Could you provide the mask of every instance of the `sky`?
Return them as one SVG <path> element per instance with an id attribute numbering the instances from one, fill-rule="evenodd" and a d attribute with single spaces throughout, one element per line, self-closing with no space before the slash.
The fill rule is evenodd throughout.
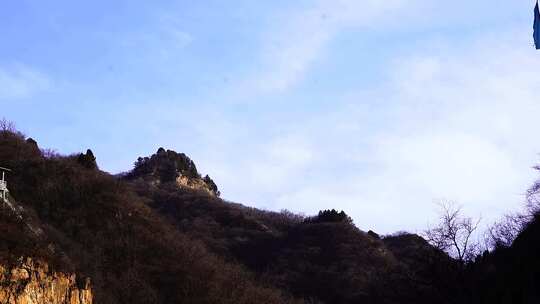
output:
<path id="1" fill-rule="evenodd" d="M 533 1 L 333 0 L 264 0 L 138 1 L 0 0 L 0 116 L 15 122 L 19 130 L 37 140 L 40 146 L 66 154 L 92 149 L 102 170 L 114 173 L 130 170 L 138 156 L 151 155 L 160 147 L 186 153 L 196 162 L 199 171 L 214 178 L 226 200 L 270 210 L 286 209 L 308 215 L 330 208 L 345 210 L 359 228 L 388 233 L 403 230 L 419 232 L 436 216 L 436 201 L 455 200 L 470 216 L 481 217 L 486 224 L 523 206 L 525 189 L 539 176 L 531 167 L 539 163 L 540 143 L 537 133 L 540 110 L 540 53 L 534 50 L 532 36 Z"/>

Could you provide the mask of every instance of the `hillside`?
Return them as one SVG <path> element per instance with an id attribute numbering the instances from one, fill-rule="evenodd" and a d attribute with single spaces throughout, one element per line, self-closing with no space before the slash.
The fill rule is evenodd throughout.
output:
<path id="1" fill-rule="evenodd" d="M 254 303 L 285 303 L 294 301 L 280 291 L 266 286 L 257 280 L 240 265 L 227 262 L 222 258 L 208 251 L 201 242 L 176 229 L 151 209 L 145 200 L 134 192 L 132 185 L 88 165 L 87 158 L 80 155 L 62 156 L 42 153 L 33 140 L 27 140 L 21 134 L 3 131 L 0 135 L 0 155 L 3 165 L 14 170 L 9 179 L 9 185 L 12 196 L 25 208 L 27 214 L 33 214 L 40 223 L 46 239 L 36 243 L 25 229 L 23 223 L 8 216 L 2 223 L 3 232 L 0 237 L 1 250 L 0 257 L 6 260 L 13 260 L 22 256 L 48 261 L 60 272 L 73 272 L 90 278 L 96 303 Z M 54 253 L 47 249 L 47 244 L 54 244 Z"/>
<path id="2" fill-rule="evenodd" d="M 10 200 L 22 209 L 20 217 L 9 208 L 4 207 L 0 213 L 0 262 L 14 268 L 23 258 L 46 263 L 52 272 L 69 276 L 73 274 L 90 289 L 96 303 L 477 303 L 510 303 L 508 298 L 519 295 L 520 303 L 535 303 L 538 278 L 538 219 L 531 223 L 511 248 L 499 249 L 478 258 L 476 262 L 462 265 L 415 234 L 402 233 L 386 236 L 360 230 L 343 211 L 325 210 L 312 217 L 304 217 L 285 211 L 280 213 L 261 210 L 221 200 L 217 186 L 209 176 L 202 177 L 192 160 L 184 154 L 160 148 L 154 155 L 139 158 L 130 172 L 116 176 L 100 171 L 95 155 L 89 150 L 85 153 L 64 156 L 42 150 L 35 141 L 13 130 L 0 131 L 0 165 L 14 170 L 9 176 Z M 516 278 L 515 284 L 505 284 L 507 277 Z"/>

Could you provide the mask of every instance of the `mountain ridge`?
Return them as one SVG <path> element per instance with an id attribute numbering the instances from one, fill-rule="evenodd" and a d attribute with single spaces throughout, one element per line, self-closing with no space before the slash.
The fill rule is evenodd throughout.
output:
<path id="1" fill-rule="evenodd" d="M 531 261 L 540 250 L 533 244 L 540 233 L 536 228 L 538 220 L 534 220 L 511 247 L 498 249 L 486 253 L 470 263 L 464 264 L 432 246 L 420 236 L 408 233 L 380 236 L 372 231 L 365 232 L 357 228 L 345 211 L 323 210 L 316 215 L 308 217 L 286 211 L 278 212 L 267 211 L 227 202 L 220 198 L 217 185 L 200 175 L 193 161 L 184 154 L 160 148 L 154 155 L 139 158 L 130 172 L 116 177 L 100 170 L 92 151 L 66 156 L 43 152 L 36 142 L 13 130 L 0 130 L 0 162 L 14 170 L 9 177 L 11 195 L 26 212 L 21 220 L 9 210 L 2 209 L 0 213 L 0 259 L 8 265 L 23 257 L 46 262 L 56 271 L 91 279 L 94 303 L 401 303 L 507 303 L 507 298 L 522 292 L 522 303 L 537 296 L 535 290 L 515 284 L 504 286 L 503 275 L 510 275 L 524 286 L 534 284 L 526 276 L 528 272 L 518 261 Z M 180 177 L 201 181 L 200 189 L 177 183 Z M 27 223 L 32 223 L 44 232 L 39 238 L 29 232 Z M 508 261 L 517 266 L 511 269 L 503 265 Z"/>

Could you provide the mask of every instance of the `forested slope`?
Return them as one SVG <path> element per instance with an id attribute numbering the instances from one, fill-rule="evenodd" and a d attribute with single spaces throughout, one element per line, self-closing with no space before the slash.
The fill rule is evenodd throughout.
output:
<path id="1" fill-rule="evenodd" d="M 429 244 L 420 236 L 406 233 L 384 236 L 358 229 L 345 212 L 325 209 L 315 216 L 305 217 L 285 211 L 279 213 L 261 210 L 221 200 L 217 186 L 208 176 L 203 177 L 197 170 L 193 161 L 183 154 L 161 149 L 154 155 L 138 158 L 132 171 L 114 176 L 100 170 L 92 151 L 64 156 L 41 149 L 35 141 L 14 130 L 2 130 L 0 134 L 0 165 L 14 170 L 8 178 L 12 201 L 21 207 L 21 218 L 5 206 L 0 213 L 0 258 L 4 265 L 16 263 L 22 257 L 47 262 L 53 271 L 75 273 L 78 277 L 91 279 L 95 303 L 474 303 L 537 303 L 540 267 L 538 263 L 540 231 L 538 218 L 530 222 L 511 247 L 498 248 L 466 263 L 459 262 Z"/>

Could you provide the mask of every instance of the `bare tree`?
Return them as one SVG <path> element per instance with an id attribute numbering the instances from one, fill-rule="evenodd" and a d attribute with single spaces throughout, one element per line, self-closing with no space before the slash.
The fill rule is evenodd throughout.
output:
<path id="1" fill-rule="evenodd" d="M 479 252 L 479 245 L 472 240 L 473 235 L 477 229 L 480 222 L 480 218 L 476 219 L 462 215 L 461 208 L 451 201 L 443 201 L 438 204 L 440 209 L 440 213 L 439 223 L 435 226 L 429 228 L 423 233 L 427 240 L 434 246 L 446 252 L 451 256 L 462 262 L 470 260 Z"/>
<path id="2" fill-rule="evenodd" d="M 1 120 L 0 118 L 0 132 L 15 132 L 16 130 L 15 124 L 11 121 L 7 120 L 6 118 L 2 118 Z"/>
<path id="3" fill-rule="evenodd" d="M 528 189 L 526 194 L 527 204 L 527 213 L 532 216 L 540 212 L 540 180 L 536 180 L 532 186 Z M 538 165 L 533 167 L 535 170 L 540 171 L 540 165 Z"/>
<path id="4" fill-rule="evenodd" d="M 521 233 L 526 226 L 532 219 L 531 215 L 527 213 L 524 214 L 518 213 L 513 214 L 505 215 L 503 219 L 495 223 L 487 229 L 487 236 L 486 245 L 487 249 L 493 249 L 499 247 L 507 247 L 511 246 L 516 237 Z"/>
<path id="5" fill-rule="evenodd" d="M 42 149 L 41 148 L 41 152 L 44 157 L 50 159 L 57 159 L 61 157 L 61 154 L 56 151 L 57 150 L 46 148 Z"/>
<path id="6" fill-rule="evenodd" d="M 540 213 L 540 180 L 538 180 L 526 191 L 526 207 L 524 211 L 506 215 L 502 219 L 495 223 L 488 229 L 486 237 L 486 248 L 491 249 L 498 247 L 507 247 L 511 246 L 516 237 L 524 230 L 528 223 L 532 221 L 536 215 Z M 534 169 L 540 171 L 540 164 L 534 167 Z"/>

